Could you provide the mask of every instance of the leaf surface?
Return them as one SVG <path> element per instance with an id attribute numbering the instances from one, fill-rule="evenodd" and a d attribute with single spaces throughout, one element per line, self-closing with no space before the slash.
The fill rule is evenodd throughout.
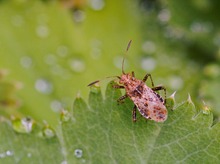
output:
<path id="1" fill-rule="evenodd" d="M 121 91 L 112 88 L 111 82 L 107 88 L 104 99 L 99 87 L 92 87 L 89 96 L 89 103 L 87 104 L 83 99 L 79 97 L 75 100 L 72 111 L 68 119 L 61 121 L 56 130 L 57 137 L 47 138 L 39 137 L 39 132 L 43 130 L 37 124 L 32 133 L 26 134 L 22 134 L 15 132 L 10 126 L 12 125 L 6 121 L 2 121 L 1 125 L 1 135 L 0 140 L 1 146 L 0 151 L 2 157 L 1 161 L 21 163 L 25 162 L 34 163 L 45 163 L 49 161 L 52 163 L 60 163 L 64 162 L 71 163 L 162 163 L 165 161 L 168 163 L 183 163 L 206 162 L 217 163 L 220 159 L 219 151 L 220 149 L 220 128 L 219 123 L 213 125 L 213 118 L 212 113 L 205 113 L 203 110 L 197 111 L 190 99 L 176 106 L 173 111 L 168 109 L 169 115 L 168 119 L 163 123 L 159 123 L 147 120 L 138 115 L 138 121 L 134 124 L 131 117 L 133 105 L 131 101 L 127 100 L 122 104 L 118 105 L 116 100 L 121 96 Z M 14 153 L 7 155 L 8 150 Z"/>

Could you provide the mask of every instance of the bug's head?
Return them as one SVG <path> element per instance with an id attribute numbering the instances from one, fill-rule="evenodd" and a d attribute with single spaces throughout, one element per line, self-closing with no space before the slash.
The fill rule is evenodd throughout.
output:
<path id="1" fill-rule="evenodd" d="M 125 85 L 125 86 L 132 82 L 133 80 L 133 78 L 131 74 L 129 73 L 123 73 L 120 78 L 119 81 L 119 83 Z"/>

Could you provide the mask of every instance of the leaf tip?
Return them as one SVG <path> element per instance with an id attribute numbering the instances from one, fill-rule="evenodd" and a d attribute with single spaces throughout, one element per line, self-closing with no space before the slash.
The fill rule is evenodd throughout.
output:
<path id="1" fill-rule="evenodd" d="M 64 109 L 62 109 L 60 115 L 60 121 L 63 122 L 68 122 L 70 120 L 71 116 L 70 112 Z"/>
<path id="2" fill-rule="evenodd" d="M 190 104 L 195 108 L 195 106 L 193 102 L 189 93 L 188 92 L 188 96 L 187 103 Z"/>
<path id="3" fill-rule="evenodd" d="M 96 93 L 96 94 L 100 92 L 101 88 L 100 90 L 100 86 L 99 83 L 95 83 L 95 84 L 90 86 L 90 92 L 92 93 Z"/>
<path id="4" fill-rule="evenodd" d="M 80 99 L 81 98 L 81 94 L 80 91 L 78 91 L 76 97 L 76 99 Z"/>
<path id="5" fill-rule="evenodd" d="M 166 99 L 166 106 L 172 110 L 174 109 L 175 103 L 175 97 L 176 91 Z"/>
<path id="6" fill-rule="evenodd" d="M 203 101 L 202 109 L 201 109 L 203 114 L 208 115 L 211 113 L 211 108 Z"/>

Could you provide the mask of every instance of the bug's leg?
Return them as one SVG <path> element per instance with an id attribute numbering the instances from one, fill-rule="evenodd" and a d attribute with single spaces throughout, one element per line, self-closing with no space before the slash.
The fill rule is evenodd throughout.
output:
<path id="1" fill-rule="evenodd" d="M 146 74 L 143 79 L 142 81 L 145 82 L 147 81 L 148 77 L 150 77 L 151 82 L 153 89 L 154 87 L 154 85 L 151 74 Z"/>
<path id="2" fill-rule="evenodd" d="M 126 94 L 122 96 L 117 100 L 118 103 L 122 103 L 124 99 L 128 97 L 128 95 Z"/>
<path id="3" fill-rule="evenodd" d="M 120 85 L 119 85 L 115 84 L 117 85 L 113 85 L 113 88 L 119 89 L 123 89 L 125 87 Z"/>
<path id="4" fill-rule="evenodd" d="M 133 70 L 132 73 L 132 77 L 135 77 L 135 74 Z"/>
<path id="5" fill-rule="evenodd" d="M 136 117 L 136 112 L 137 108 L 136 105 L 134 105 L 132 113 L 132 118 L 133 122 L 136 122 L 137 118 Z"/>
<path id="6" fill-rule="evenodd" d="M 164 99 L 166 105 L 166 88 L 163 86 L 155 86 L 157 87 L 153 87 L 152 90 L 155 91 L 164 90 L 164 94 L 165 98 Z"/>

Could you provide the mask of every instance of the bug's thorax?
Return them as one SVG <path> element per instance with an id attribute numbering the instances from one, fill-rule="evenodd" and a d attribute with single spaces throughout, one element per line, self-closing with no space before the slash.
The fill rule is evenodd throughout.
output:
<path id="1" fill-rule="evenodd" d="M 119 83 L 123 85 L 124 86 L 126 90 L 132 90 L 136 88 L 137 86 L 141 84 L 141 81 L 135 78 L 129 73 L 124 73 L 126 74 L 122 74 L 120 78 Z"/>

